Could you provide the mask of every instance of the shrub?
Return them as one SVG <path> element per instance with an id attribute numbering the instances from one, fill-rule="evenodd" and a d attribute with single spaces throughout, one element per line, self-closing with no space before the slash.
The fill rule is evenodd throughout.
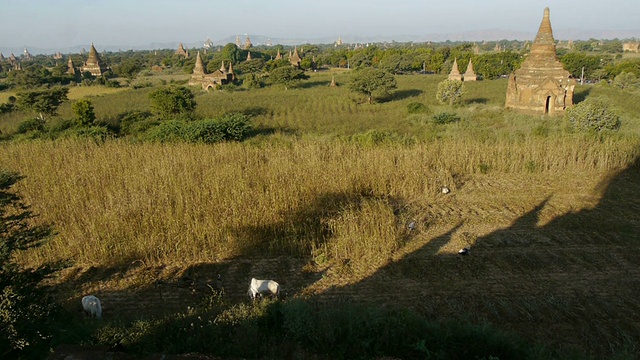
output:
<path id="1" fill-rule="evenodd" d="M 617 130 L 620 125 L 620 118 L 616 113 L 609 109 L 608 105 L 601 101 L 588 99 L 576 105 L 568 110 L 565 115 L 565 119 L 569 121 L 575 129 L 585 131 Z"/>
<path id="2" fill-rule="evenodd" d="M 5 104 L 0 104 L 0 114 L 8 113 L 12 111 L 14 107 L 14 105 L 10 103 L 3 103 Z"/>
<path id="3" fill-rule="evenodd" d="M 76 116 L 78 123 L 82 126 L 86 126 L 90 125 L 94 122 L 96 117 L 95 115 L 93 106 L 90 100 L 85 99 L 81 99 L 72 104 L 72 110 Z"/>
<path id="4" fill-rule="evenodd" d="M 454 113 L 442 112 L 444 113 L 439 113 L 434 115 L 433 118 L 434 123 L 439 124 L 447 124 L 455 122 L 460 121 L 460 117 L 456 114 Z"/>
<path id="5" fill-rule="evenodd" d="M 462 81 L 446 79 L 438 84 L 438 88 L 436 94 L 436 98 L 440 103 L 444 104 L 448 104 L 451 106 L 460 102 L 463 96 L 466 92 L 465 86 Z"/>
<path id="6" fill-rule="evenodd" d="M 185 139 L 186 127 L 185 123 L 182 121 L 174 120 L 162 121 L 159 125 L 150 128 L 146 133 L 145 138 L 150 141 L 159 142 L 173 142 L 182 141 Z"/>
<path id="7" fill-rule="evenodd" d="M 231 114 L 228 114 L 222 117 L 219 121 L 224 131 L 225 140 L 231 140 L 240 141 L 244 139 L 248 134 L 251 129 L 250 117 L 246 115 L 239 113 L 235 113 Z"/>
<path id="8" fill-rule="evenodd" d="M 18 134 L 22 134 L 26 133 L 30 131 L 44 131 L 45 127 L 45 120 L 40 118 L 34 118 L 32 119 L 28 119 L 21 122 L 18 126 L 17 132 Z"/>
<path id="9" fill-rule="evenodd" d="M 429 108 L 425 105 L 422 103 L 416 102 L 412 102 L 407 105 L 407 110 L 409 114 L 425 113 L 429 113 Z"/>
<path id="10" fill-rule="evenodd" d="M 131 111 L 119 115 L 120 131 L 123 134 L 136 134 L 141 133 L 145 131 L 151 127 L 155 123 L 147 121 L 151 116 L 150 112 L 136 111 Z"/>

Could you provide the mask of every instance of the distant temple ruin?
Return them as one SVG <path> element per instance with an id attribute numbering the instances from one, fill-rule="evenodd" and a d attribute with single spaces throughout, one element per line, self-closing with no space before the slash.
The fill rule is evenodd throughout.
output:
<path id="1" fill-rule="evenodd" d="M 81 68 L 81 73 L 90 72 L 94 76 L 98 77 L 103 75 L 108 69 L 106 65 L 100 58 L 92 42 L 88 57 L 88 58 Z"/>
<path id="2" fill-rule="evenodd" d="M 623 43 L 623 52 L 634 52 L 638 53 L 640 48 L 640 43 L 638 42 L 626 42 L 628 43 Z"/>
<path id="3" fill-rule="evenodd" d="M 206 73 L 205 67 L 199 52 L 197 54 L 195 66 L 191 77 L 188 84 L 192 86 L 199 85 L 205 90 L 213 89 L 217 89 L 219 86 L 227 84 L 235 80 L 235 74 L 233 70 L 231 61 L 229 64 L 229 69 L 227 70 L 223 61 L 220 69 L 217 70 L 210 74 Z"/>
<path id="4" fill-rule="evenodd" d="M 249 37 L 250 36 L 246 36 L 246 40 L 244 46 L 244 50 L 249 50 L 253 46 Z"/>
<path id="5" fill-rule="evenodd" d="M 552 32 L 549 13 L 549 8 L 545 8 L 543 18 L 536 37 L 531 47 L 531 51 L 524 61 L 520 69 L 511 74 L 509 78 L 505 106 L 518 111 L 534 114 L 548 114 L 552 115 L 564 112 L 566 108 L 572 106 L 575 82 L 571 77 L 569 72 L 565 70 L 556 53 L 556 45 Z"/>
<path id="6" fill-rule="evenodd" d="M 184 48 L 182 43 L 180 43 L 178 48 L 175 52 L 176 55 L 183 56 L 184 58 L 188 58 L 189 56 L 188 51 Z"/>

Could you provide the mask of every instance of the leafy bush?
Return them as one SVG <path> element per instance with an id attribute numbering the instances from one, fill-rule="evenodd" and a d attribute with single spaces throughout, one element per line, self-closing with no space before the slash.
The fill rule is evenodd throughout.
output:
<path id="1" fill-rule="evenodd" d="M 231 140 L 240 141 L 244 139 L 248 134 L 251 129 L 250 117 L 244 114 L 238 113 L 231 114 L 227 114 L 218 120 L 224 130 L 225 140 Z"/>
<path id="2" fill-rule="evenodd" d="M 121 134 L 131 134 L 133 135 L 144 132 L 152 126 L 158 123 L 146 121 L 152 116 L 150 113 L 141 111 L 131 111 L 119 115 L 118 118 L 120 126 L 120 130 Z"/>
<path id="3" fill-rule="evenodd" d="M 150 141 L 157 142 L 177 142 L 185 140 L 186 126 L 185 122 L 176 120 L 169 120 L 162 122 L 158 125 L 151 128 L 146 132 L 145 138 Z"/>
<path id="4" fill-rule="evenodd" d="M 451 106 L 460 102 L 463 96 L 466 92 L 465 86 L 462 81 L 446 79 L 438 84 L 438 88 L 436 94 L 436 98 L 440 103 L 444 104 L 448 104 Z"/>
<path id="5" fill-rule="evenodd" d="M 565 119 L 569 121 L 575 129 L 583 131 L 593 131 L 616 130 L 620 127 L 620 118 L 616 113 L 609 109 L 609 106 L 603 101 L 589 99 L 578 104 L 567 110 L 565 114 Z"/>
<path id="6" fill-rule="evenodd" d="M 427 106 L 422 103 L 416 102 L 412 102 L 407 105 L 407 110 L 409 114 L 426 113 L 428 113 L 430 110 Z"/>
<path id="7" fill-rule="evenodd" d="M 460 117 L 456 114 L 454 113 L 442 112 L 444 113 L 439 113 L 434 115 L 433 118 L 434 123 L 439 124 L 447 124 L 455 122 L 460 121 Z"/>
<path id="8" fill-rule="evenodd" d="M 14 110 L 14 104 L 8 103 L 2 103 L 4 104 L 0 104 L 0 114 L 8 113 Z"/>
<path id="9" fill-rule="evenodd" d="M 90 100 L 86 99 L 81 99 L 72 104 L 72 109 L 77 119 L 78 123 L 82 126 L 87 126 L 93 124 L 96 117 L 95 115 L 93 106 Z"/>
<path id="10" fill-rule="evenodd" d="M 44 131 L 45 129 L 45 120 L 40 118 L 32 118 L 34 119 L 29 119 L 25 120 L 20 123 L 19 123 L 17 131 L 18 134 L 22 134 L 26 133 L 30 131 Z"/>
<path id="11" fill-rule="evenodd" d="M 168 142 L 208 143 L 209 144 L 228 140 L 239 141 L 245 139 L 251 129 L 250 118 L 246 115 L 238 113 L 229 114 L 217 119 L 207 119 L 203 120 L 186 122 L 177 120 L 165 121 L 154 127 L 149 129 L 146 134 L 146 139 L 151 141 Z"/>

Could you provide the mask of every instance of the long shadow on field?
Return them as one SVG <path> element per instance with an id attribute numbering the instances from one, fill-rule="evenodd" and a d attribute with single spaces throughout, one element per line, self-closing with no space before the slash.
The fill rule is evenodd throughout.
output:
<path id="1" fill-rule="evenodd" d="M 552 205 L 551 198 L 544 198 L 508 227 L 474 239 L 467 255 L 458 255 L 455 250 L 446 253 L 441 251 L 462 235 L 458 225 L 431 240 L 421 248 L 379 269 L 372 275 L 354 284 L 330 289 L 316 296 L 321 302 L 345 298 L 380 306 L 413 308 L 427 317 L 439 320 L 456 319 L 475 323 L 487 321 L 499 327 L 519 334 L 532 341 L 541 341 L 556 347 L 581 349 L 599 358 L 607 357 L 626 346 L 631 354 L 637 356 L 640 337 L 640 247 L 640 160 L 636 160 L 634 164 L 603 182 L 596 191 L 602 196 L 595 208 L 566 213 L 545 223 L 544 210 Z"/>
<path id="2" fill-rule="evenodd" d="M 422 94 L 423 92 L 422 90 L 416 89 L 409 89 L 405 90 L 400 90 L 393 92 L 392 99 L 393 100 L 403 100 L 409 98 L 416 97 Z"/>
<path id="3" fill-rule="evenodd" d="M 299 88 L 306 89 L 320 86 L 324 86 L 328 87 L 330 85 L 330 81 L 320 80 L 318 81 L 308 81 L 302 82 L 296 86 Z"/>

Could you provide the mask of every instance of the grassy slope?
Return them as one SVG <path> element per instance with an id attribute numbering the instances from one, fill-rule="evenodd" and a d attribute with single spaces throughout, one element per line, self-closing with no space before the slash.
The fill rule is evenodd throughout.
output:
<path id="1" fill-rule="evenodd" d="M 29 264 L 69 258 L 84 265 L 65 273 L 64 298 L 77 299 L 84 291 L 100 294 L 106 302 L 105 315 L 130 315 L 142 311 L 129 297 L 156 293 L 151 283 L 159 278 L 178 283 L 183 274 L 205 281 L 222 272 L 229 299 L 240 302 L 250 276 L 275 277 L 293 294 L 313 294 L 322 300 L 348 299 L 379 304 L 408 306 L 434 318 L 462 317 L 474 321 L 487 320 L 528 337 L 554 344 L 571 344 L 601 355 L 624 342 L 624 333 L 637 342 L 640 320 L 638 270 L 640 192 L 637 159 L 639 144 L 630 134 L 638 134 L 640 113 L 624 94 L 605 88 L 580 88 L 590 96 L 607 96 L 623 112 L 623 134 L 603 140 L 566 134 L 559 120 L 526 117 L 501 110 L 506 81 L 469 83 L 468 106 L 452 110 L 436 104 L 433 95 L 440 77 L 400 76 L 397 100 L 368 106 L 343 87 L 327 88 L 332 74 L 316 74 L 300 89 L 267 88 L 254 91 L 197 93 L 198 111 L 201 116 L 251 109 L 263 134 L 245 144 L 222 144 L 214 146 L 53 143 L 3 144 L 2 165 L 28 176 L 18 188 L 44 220 L 56 223 L 60 236 L 40 249 L 21 256 Z M 148 110 L 147 88 L 91 98 L 99 116 L 109 117 L 133 109 Z M 408 147 L 389 146 L 363 147 L 325 139 L 344 138 L 373 129 L 419 140 L 442 140 Z M 458 123 L 438 127 L 429 122 L 430 115 L 407 115 L 406 104 L 417 101 L 428 105 L 433 112 L 455 111 L 464 119 Z M 297 257 L 254 258 L 274 247 L 276 254 L 299 253 Z M 447 197 L 437 192 L 442 183 L 454 188 Z M 457 249 L 471 247 L 469 257 L 456 256 Z M 406 230 L 407 221 L 417 221 L 417 231 Z M 165 305 L 177 309 L 194 299 Z M 335 74 L 338 84 L 347 82 L 346 74 Z M 139 260 L 148 266 L 122 268 Z M 68 104 L 59 113 L 69 117 Z"/>

